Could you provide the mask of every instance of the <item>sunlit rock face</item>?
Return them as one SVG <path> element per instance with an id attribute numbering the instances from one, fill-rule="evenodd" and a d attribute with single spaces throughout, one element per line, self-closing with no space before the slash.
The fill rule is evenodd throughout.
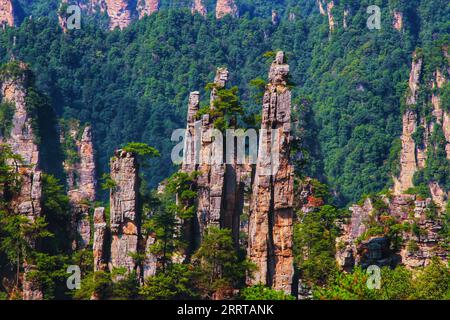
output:
<path id="1" fill-rule="evenodd" d="M 294 194 L 293 181 L 293 166 L 289 163 L 290 153 L 290 135 L 291 93 L 287 85 L 287 81 L 289 70 L 289 65 L 285 63 L 284 52 L 278 52 L 275 60 L 271 66 L 269 74 L 269 83 L 266 88 L 263 100 L 263 112 L 258 159 L 253 187 L 253 193 L 250 207 L 248 253 L 249 259 L 257 266 L 257 270 L 247 282 L 251 284 L 263 283 L 274 288 L 288 293 L 292 292 L 293 262 L 292 246 L 293 240 L 293 198 Z M 278 169 L 270 174 L 266 174 L 271 171 L 270 166 L 274 164 L 271 160 L 271 144 L 274 135 L 274 149 L 279 150 Z"/>

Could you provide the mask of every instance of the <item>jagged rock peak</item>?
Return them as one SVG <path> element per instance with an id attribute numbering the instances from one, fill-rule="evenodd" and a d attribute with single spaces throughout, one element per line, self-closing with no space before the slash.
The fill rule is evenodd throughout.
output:
<path id="1" fill-rule="evenodd" d="M 111 30 L 117 28 L 123 29 L 127 27 L 131 23 L 132 19 L 132 9 L 130 6 L 130 0 L 106 0 L 106 7 L 107 13 L 110 19 L 110 24 L 109 26 Z"/>
<path id="2" fill-rule="evenodd" d="M 193 0 L 192 4 L 191 5 L 191 10 L 192 14 L 198 13 L 203 16 L 206 16 L 207 14 L 207 9 L 203 2 L 203 0 Z"/>
<path id="3" fill-rule="evenodd" d="M 110 214 L 111 242 L 110 269 L 123 267 L 130 272 L 136 269 L 136 263 L 130 255 L 137 252 L 138 248 L 140 222 L 139 205 L 139 170 L 136 156 L 132 153 L 122 150 L 117 150 L 112 158 L 110 163 L 111 171 L 111 178 L 114 182 L 115 186 L 110 190 Z"/>
<path id="4" fill-rule="evenodd" d="M 105 248 L 106 248 L 107 234 L 107 225 L 106 221 L 105 208 L 100 207 L 95 209 L 94 214 L 94 234 L 93 247 L 94 267 L 94 271 L 103 271 L 107 269 L 106 253 Z"/>
<path id="5" fill-rule="evenodd" d="M 403 13 L 396 10 L 393 13 L 393 26 L 396 30 L 401 31 L 403 27 Z"/>
<path id="6" fill-rule="evenodd" d="M 138 0 L 137 4 L 136 9 L 139 15 L 139 19 L 143 18 L 144 16 L 148 15 L 148 16 L 158 11 L 160 7 L 160 0 Z"/>
<path id="7" fill-rule="evenodd" d="M 0 0 L 0 25 L 7 25 L 11 27 L 14 26 L 15 21 L 14 14 L 13 0 Z"/>
<path id="8" fill-rule="evenodd" d="M 293 238 L 293 208 L 294 186 L 294 171 L 290 161 L 291 126 L 290 122 L 291 108 L 291 93 L 287 85 L 289 66 L 285 63 L 284 52 L 278 52 L 269 72 L 269 81 L 264 96 L 259 150 L 250 209 L 249 225 L 248 254 L 251 261 L 258 267 L 252 278 L 246 281 L 251 285 L 261 283 L 291 294 L 294 269 L 292 248 Z M 273 150 L 277 150 L 276 154 L 278 161 L 274 160 Z"/>
<path id="9" fill-rule="evenodd" d="M 280 51 L 281 52 L 277 52 L 275 59 L 270 68 L 269 75 L 269 80 L 272 85 L 279 85 L 286 86 L 288 82 L 289 69 L 289 65 L 285 63 L 285 59 L 284 52 Z"/>
<path id="10" fill-rule="evenodd" d="M 219 19 L 223 18 L 224 16 L 229 15 L 236 17 L 238 16 L 238 8 L 234 0 L 217 0 L 216 7 L 216 18 Z"/>

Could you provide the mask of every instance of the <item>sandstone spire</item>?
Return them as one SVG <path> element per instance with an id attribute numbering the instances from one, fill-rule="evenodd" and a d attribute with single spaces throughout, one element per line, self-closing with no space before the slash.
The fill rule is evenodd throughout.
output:
<path id="1" fill-rule="evenodd" d="M 105 212 L 105 208 L 100 207 L 95 209 L 94 216 L 94 234 L 93 247 L 94 267 L 94 271 L 103 271 L 107 269 L 106 250 L 107 236 L 107 226 Z"/>
<path id="2" fill-rule="evenodd" d="M 290 293 L 292 289 L 293 265 L 292 243 L 293 229 L 293 167 L 290 163 L 290 147 L 291 137 L 290 133 L 291 93 L 287 85 L 288 81 L 289 65 L 285 64 L 284 52 L 278 52 L 269 72 L 269 83 L 266 88 L 263 103 L 263 112 L 258 159 L 254 184 L 249 225 L 249 233 L 248 254 L 252 262 L 256 264 L 258 269 L 255 273 L 253 279 L 248 279 L 249 284 L 256 284 L 261 283 L 271 286 L 275 289 Z"/>
<path id="3" fill-rule="evenodd" d="M 192 14 L 198 13 L 203 16 L 206 16 L 207 12 L 206 6 L 204 5 L 203 0 L 193 0 L 191 7 L 191 10 Z"/>
<path id="4" fill-rule="evenodd" d="M 139 193 L 139 186 L 138 165 L 136 157 L 133 153 L 127 152 L 119 149 L 111 160 L 111 179 L 117 184 L 111 189 L 110 196 L 110 213 L 111 243 L 110 269 L 123 267 L 129 272 L 136 270 L 137 266 L 135 260 L 129 255 L 138 252 L 138 244 L 140 232 Z"/>
<path id="5" fill-rule="evenodd" d="M 227 15 L 231 15 L 235 17 L 238 15 L 238 9 L 236 4 L 234 0 L 217 0 L 216 7 L 216 19 L 220 19 Z"/>
<path id="6" fill-rule="evenodd" d="M 63 144 L 74 145 L 75 150 L 70 150 L 77 155 L 76 160 L 66 159 L 64 163 L 64 167 L 67 177 L 68 193 L 70 201 L 73 230 L 77 232 L 74 237 L 73 249 L 79 249 L 86 248 L 89 244 L 91 238 L 90 221 L 89 217 L 90 205 L 95 199 L 96 180 L 95 163 L 92 135 L 92 130 L 90 126 L 83 127 L 76 121 L 70 121 L 66 128 L 62 128 L 61 140 Z M 64 140 L 71 139 L 72 143 Z"/>
<path id="7" fill-rule="evenodd" d="M 110 23 L 109 28 L 112 30 L 118 27 L 118 28 L 123 29 L 127 27 L 131 23 L 132 19 L 132 9 L 130 6 L 130 0 L 106 0 L 106 10 L 108 15 L 110 19 Z"/>
<path id="8" fill-rule="evenodd" d="M 26 104 L 27 88 L 29 79 L 28 74 L 28 68 L 24 63 L 10 62 L 11 72 L 7 71 L 2 75 L 1 82 L 1 90 L 3 102 L 10 103 L 14 108 L 14 112 L 12 120 L 12 127 L 8 135 L 4 137 L 0 137 L 0 142 L 9 144 L 13 152 L 21 156 L 23 160 L 23 164 L 19 165 L 17 169 L 21 176 L 21 188 L 18 195 L 11 203 L 12 208 L 16 213 L 27 217 L 30 221 L 34 221 L 41 216 L 42 187 L 41 172 L 39 169 L 39 159 L 40 157 L 39 148 L 36 142 L 38 139 L 34 131 L 33 123 L 35 119 L 29 114 Z M 24 265 L 23 290 L 23 298 L 26 300 L 39 300 L 43 298 L 42 292 L 33 281 L 27 279 L 27 273 L 33 270 L 34 266 L 30 265 L 25 261 Z M 29 244 L 35 248 L 37 244 L 33 242 Z"/>
<path id="9" fill-rule="evenodd" d="M 394 189 L 397 195 L 403 193 L 410 188 L 413 187 L 413 178 L 414 174 L 417 170 L 418 166 L 416 155 L 416 146 L 413 137 L 413 135 L 417 128 L 417 112 L 408 108 L 403 115 L 403 133 L 401 138 L 402 142 L 402 147 L 400 163 L 400 176 L 395 181 Z M 415 105 L 417 102 L 417 98 L 423 59 L 414 55 L 409 81 L 409 89 L 410 91 L 407 97 L 406 102 L 407 107 Z"/>
<path id="10" fill-rule="evenodd" d="M 137 4 L 136 9 L 139 15 L 139 19 L 141 19 L 145 16 L 147 15 L 148 16 L 156 12 L 158 12 L 160 5 L 160 0 L 138 0 Z"/>
<path id="11" fill-rule="evenodd" d="M 197 181 L 199 198 L 198 203 L 197 217 L 201 235 L 208 226 L 220 226 L 221 218 L 222 202 L 224 182 L 225 166 L 223 163 L 223 147 L 221 139 L 215 139 L 214 134 L 214 129 L 213 120 L 209 114 L 205 114 L 202 118 L 201 131 L 200 163 L 198 167 L 200 174 Z M 214 82 L 216 86 L 212 89 L 211 96 L 211 108 L 214 108 L 214 102 L 217 98 L 217 90 L 224 87 L 228 79 L 228 70 L 225 68 L 218 68 Z"/>
<path id="12" fill-rule="evenodd" d="M 13 0 L 0 0 L 0 25 L 7 25 L 11 27 L 14 26 L 15 21 L 14 16 Z"/>

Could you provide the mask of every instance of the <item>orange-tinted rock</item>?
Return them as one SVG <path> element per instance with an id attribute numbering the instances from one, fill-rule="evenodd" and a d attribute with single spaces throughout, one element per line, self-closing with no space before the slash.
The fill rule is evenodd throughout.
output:
<path id="1" fill-rule="evenodd" d="M 234 0 L 217 0 L 216 7 L 216 18 L 219 19 L 223 18 L 224 16 L 229 15 L 236 17 L 238 14 L 238 9 L 236 4 Z"/>
<path id="2" fill-rule="evenodd" d="M 137 11 L 140 19 L 147 15 L 148 16 L 156 12 L 158 12 L 160 5 L 160 0 L 138 0 L 136 8 Z"/>
<path id="3" fill-rule="evenodd" d="M 23 63 L 18 63 L 17 67 L 21 70 L 19 75 L 5 75 L 1 80 L 1 86 L 3 102 L 13 104 L 14 110 L 11 131 L 4 137 L 0 137 L 0 143 L 5 143 L 10 145 L 13 152 L 22 157 L 23 163 L 17 164 L 17 169 L 20 174 L 21 184 L 20 190 L 17 195 L 11 202 L 11 207 L 16 213 L 26 217 L 31 221 L 35 221 L 42 213 L 42 183 L 41 172 L 39 169 L 39 162 L 40 158 L 39 147 L 36 142 L 38 138 L 35 133 L 33 127 L 34 120 L 28 112 L 26 104 L 26 98 L 28 91 L 28 67 Z M 23 289 L 23 298 L 26 300 L 39 300 L 43 298 L 41 290 L 33 280 L 27 279 L 27 273 L 33 270 L 35 267 L 24 262 Z M 30 240 L 29 245 L 34 249 L 37 245 L 35 242 Z"/>
<path id="4" fill-rule="evenodd" d="M 0 0 L 0 25 L 7 25 L 11 27 L 14 26 L 15 21 L 14 16 L 14 12 L 13 1 L 11 0 Z"/>
<path id="5" fill-rule="evenodd" d="M 336 22 L 333 14 L 332 11 L 334 7 L 334 1 L 331 1 L 327 3 L 327 12 L 329 24 L 329 28 L 330 32 L 332 32 L 334 31 L 336 26 Z"/>
<path id="6" fill-rule="evenodd" d="M 400 164 L 400 176 L 395 181 L 394 189 L 396 194 L 401 194 L 413 186 L 413 177 L 418 168 L 418 164 L 416 154 L 416 146 L 413 135 L 417 128 L 418 123 L 417 114 L 413 107 L 412 109 L 407 109 L 403 116 L 403 132 L 401 137 L 402 145 Z M 420 76 L 422 67 L 422 59 L 418 58 L 414 55 L 409 81 L 409 93 L 406 99 L 407 106 L 414 106 L 417 102 L 417 98 L 419 87 Z M 424 156 L 424 152 L 422 151 L 422 159 Z"/>
<path id="7" fill-rule="evenodd" d="M 394 11 L 393 16 L 394 14 L 393 25 L 393 26 L 396 30 L 401 31 L 403 27 L 403 13 L 402 13 L 398 11 Z"/>
<path id="8" fill-rule="evenodd" d="M 106 252 L 107 236 L 108 238 L 107 230 L 107 226 L 105 212 L 105 208 L 100 207 L 95 209 L 94 216 L 94 234 L 93 247 L 94 267 L 94 271 L 105 271 L 107 268 Z"/>
<path id="9" fill-rule="evenodd" d="M 198 13 L 203 16 L 206 16 L 207 12 L 206 6 L 204 5 L 203 0 L 194 0 L 192 1 L 191 10 L 192 14 Z"/>
<path id="10" fill-rule="evenodd" d="M 293 271 L 294 273 L 292 248 L 293 238 L 293 174 L 293 167 L 290 163 L 290 147 L 291 137 L 290 133 L 291 93 L 287 85 L 289 66 L 285 62 L 283 52 L 278 52 L 275 60 L 271 66 L 269 74 L 269 83 L 266 88 L 263 100 L 263 111 L 258 158 L 250 210 L 248 250 L 249 259 L 258 267 L 253 278 L 248 279 L 248 284 L 256 284 L 261 283 L 291 294 Z"/>
<path id="11" fill-rule="evenodd" d="M 131 23 L 132 19 L 132 9 L 130 6 L 130 0 L 106 0 L 106 10 L 110 20 L 109 28 L 112 30 L 118 27 L 118 28 L 123 29 L 127 27 Z"/>

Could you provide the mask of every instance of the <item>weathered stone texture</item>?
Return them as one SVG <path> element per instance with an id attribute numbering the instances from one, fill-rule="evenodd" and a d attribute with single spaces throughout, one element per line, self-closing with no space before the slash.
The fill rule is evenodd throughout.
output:
<path id="1" fill-rule="evenodd" d="M 94 267 L 94 271 L 103 271 L 107 270 L 107 265 L 106 246 L 108 239 L 107 226 L 105 212 L 105 208 L 101 207 L 95 209 L 94 216 L 94 234 L 93 247 Z"/>
<path id="2" fill-rule="evenodd" d="M 75 142 L 76 152 L 79 160 L 75 163 L 70 163 L 67 159 L 64 163 L 64 167 L 67 177 L 68 193 L 71 209 L 71 216 L 73 229 L 76 233 L 74 237 L 73 249 L 80 249 L 85 248 L 89 245 L 91 238 L 91 230 L 89 218 L 90 212 L 90 202 L 94 201 L 96 197 L 96 177 L 94 151 L 91 126 L 86 126 L 85 128 L 81 128 L 78 122 L 73 122 L 69 127 L 67 132 L 61 134 L 61 141 L 64 143 L 65 136 L 69 136 Z M 79 139 L 81 129 L 82 133 Z"/>
<path id="3" fill-rule="evenodd" d="M 160 0 L 138 0 L 137 3 L 136 9 L 139 15 L 139 19 L 140 19 L 147 15 L 148 16 L 156 12 L 158 12 L 160 5 Z"/>
<path id="4" fill-rule="evenodd" d="M 393 26 L 396 30 L 401 31 L 403 27 L 403 13 L 398 11 L 394 11 L 393 16 L 394 16 L 393 21 Z"/>
<path id="5" fill-rule="evenodd" d="M 364 235 L 367 230 L 367 225 L 370 219 L 377 219 L 370 199 L 366 200 L 363 206 L 355 205 L 350 208 L 352 215 L 350 221 L 340 224 L 342 235 L 337 240 L 336 260 L 341 268 L 346 271 L 351 271 L 357 264 L 365 268 L 372 265 L 395 267 L 398 263 L 410 268 L 420 267 L 428 265 L 433 257 L 437 257 L 446 262 L 448 254 L 442 245 L 444 240 L 439 232 L 442 228 L 442 216 L 440 215 L 431 220 L 427 217 L 431 199 L 422 199 L 413 195 L 397 195 L 389 198 L 384 196 L 383 200 L 387 206 L 389 215 L 395 218 L 398 223 L 412 225 L 416 223 L 421 230 L 420 237 L 411 231 L 404 231 L 401 236 L 403 240 L 400 250 L 396 253 L 390 249 L 389 239 L 382 235 L 370 237 L 357 244 L 357 239 Z M 413 242 L 415 248 L 411 249 Z"/>
<path id="6" fill-rule="evenodd" d="M 287 86 L 287 78 L 289 71 L 289 67 L 285 62 L 283 52 L 278 52 L 269 72 L 269 83 L 266 88 L 263 101 L 263 112 L 258 159 L 254 184 L 249 225 L 249 239 L 248 254 L 251 261 L 256 264 L 257 268 L 253 278 L 248 280 L 249 284 L 263 283 L 277 289 L 290 293 L 292 289 L 293 263 L 292 247 L 293 223 L 293 168 L 289 163 L 291 138 L 290 133 L 291 93 Z"/>
<path id="7" fill-rule="evenodd" d="M 191 6 L 191 10 L 192 14 L 198 13 L 203 16 L 206 16 L 207 14 L 207 10 L 205 5 L 203 2 L 203 0 L 193 0 Z"/>
<path id="8" fill-rule="evenodd" d="M 11 27 L 14 26 L 15 21 L 14 16 L 14 12 L 13 1 L 11 0 L 0 0 L 0 25 L 7 25 Z"/>
<path id="9" fill-rule="evenodd" d="M 130 0 L 106 0 L 106 10 L 108 15 L 110 19 L 110 24 L 109 26 L 111 30 L 118 28 L 123 29 L 127 27 L 131 23 L 132 19 L 132 9 L 130 6 Z"/>
<path id="10" fill-rule="evenodd" d="M 130 272 L 136 269 L 136 264 L 133 258 L 128 254 L 137 252 L 138 248 L 138 243 L 140 223 L 139 204 L 138 194 L 139 188 L 138 165 L 137 160 L 134 154 L 119 149 L 111 160 L 111 179 L 115 182 L 116 186 L 111 189 L 110 196 L 110 224 L 112 241 L 111 244 L 110 269 L 124 267 Z"/>
<path id="11" fill-rule="evenodd" d="M 23 163 L 17 165 L 17 169 L 20 174 L 21 182 L 21 187 L 19 193 L 11 202 L 11 207 L 16 213 L 27 217 L 30 221 L 34 221 L 41 216 L 42 188 L 41 172 L 39 169 L 39 147 L 36 142 L 38 138 L 33 129 L 33 120 L 27 109 L 26 103 L 27 87 L 28 80 L 27 75 L 27 66 L 19 62 L 19 66 L 22 70 L 22 74 L 17 76 L 3 78 L 1 86 L 3 102 L 9 103 L 14 106 L 14 111 L 11 130 L 6 137 L 0 137 L 0 143 L 6 143 L 10 145 L 13 152 L 22 157 Z M 42 299 L 42 293 L 38 287 L 31 281 L 27 281 L 27 273 L 35 267 L 24 262 L 23 289 L 23 297 L 25 300 L 34 299 Z M 38 245 L 30 240 L 31 247 Z"/>
<path id="12" fill-rule="evenodd" d="M 234 0 L 217 0 L 216 7 L 216 18 L 219 19 L 223 18 L 224 16 L 229 15 L 236 17 L 238 14 L 238 9 L 236 4 Z"/>
<path id="13" fill-rule="evenodd" d="M 417 128 L 417 124 L 418 120 L 416 111 L 413 109 L 407 109 L 403 116 L 403 132 L 401 137 L 402 145 L 400 164 L 400 176 L 395 179 L 395 183 L 394 190 L 396 194 L 401 194 L 413 186 L 413 177 L 418 167 L 416 152 L 416 146 L 413 135 Z M 414 54 L 411 72 L 410 71 L 409 86 L 409 93 L 406 99 L 407 106 L 411 106 L 416 105 L 419 86 L 420 77 L 422 66 L 422 59 L 418 58 Z M 424 152 L 422 151 L 420 159 L 424 159 Z"/>

